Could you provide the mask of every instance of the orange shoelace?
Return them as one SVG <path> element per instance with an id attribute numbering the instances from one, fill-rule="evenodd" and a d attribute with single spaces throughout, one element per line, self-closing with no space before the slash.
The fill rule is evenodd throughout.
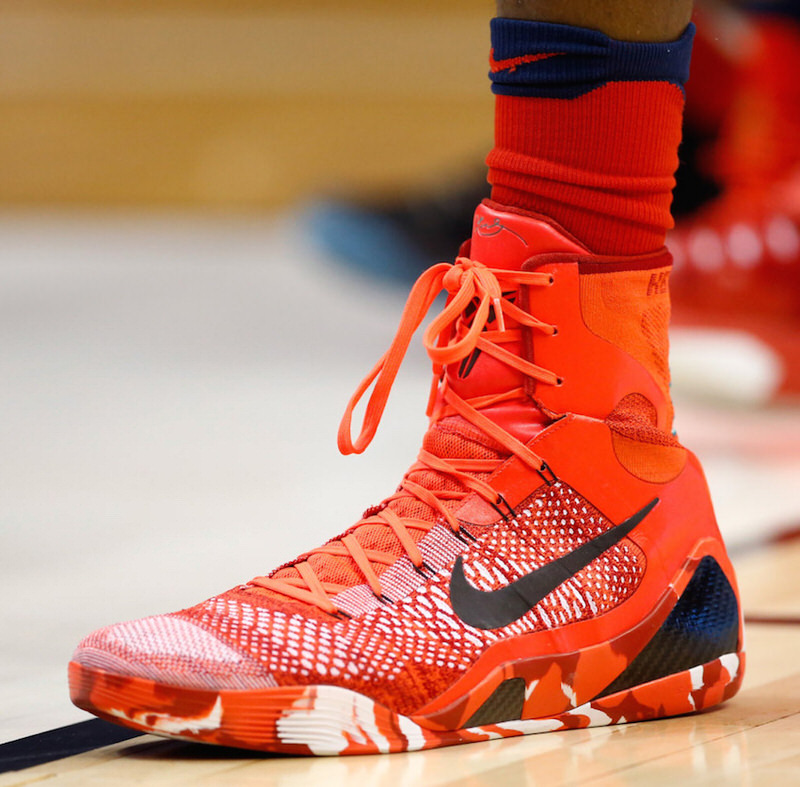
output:
<path id="1" fill-rule="evenodd" d="M 412 338 L 442 289 L 450 293 L 446 306 L 425 330 L 423 343 L 433 363 L 433 380 L 426 414 L 434 421 L 457 413 L 537 472 L 546 470 L 545 462 L 522 443 L 478 410 L 491 405 L 525 397 L 522 387 L 495 395 L 463 399 L 446 384 L 445 368 L 479 350 L 543 384 L 558 385 L 557 374 L 530 363 L 500 345 L 521 340 L 523 326 L 552 335 L 556 328 L 529 315 L 503 296 L 504 291 L 521 286 L 549 286 L 554 279 L 546 273 L 491 269 L 481 263 L 461 257 L 454 264 L 440 263 L 426 270 L 412 287 L 393 343 L 352 395 L 341 422 L 337 440 L 342 454 L 363 453 L 375 435 L 395 379 Z M 312 604 L 333 615 L 341 612 L 331 599 L 348 586 L 322 581 L 307 559 L 314 554 L 351 558 L 376 597 L 386 600 L 374 565 L 391 565 L 398 559 L 396 553 L 364 548 L 353 533 L 361 525 L 382 525 L 392 530 L 414 567 L 423 574 L 428 568 L 409 528 L 426 532 L 443 519 L 457 536 L 464 537 L 459 523 L 447 503 L 476 493 L 501 513 L 510 510 L 505 500 L 488 484 L 472 474 L 493 472 L 502 460 L 493 459 L 440 458 L 423 449 L 396 492 L 342 537 L 313 550 L 293 564 L 298 574 L 287 577 L 256 577 L 251 584 Z M 387 504 L 403 497 L 412 497 L 428 506 L 437 515 L 433 521 L 402 517 Z M 456 481 L 461 489 L 433 491 L 411 479 L 418 471 L 434 471 Z M 358 438 L 352 439 L 351 422 L 355 408 L 374 382 Z"/>

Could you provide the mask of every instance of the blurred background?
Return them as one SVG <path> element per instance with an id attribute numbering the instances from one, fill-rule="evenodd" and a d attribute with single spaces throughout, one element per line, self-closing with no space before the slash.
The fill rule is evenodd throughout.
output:
<path id="1" fill-rule="evenodd" d="M 488 4 L 474 0 L 386 4 L 364 0 L 323 0 L 312 5 L 253 0 L 142 0 L 82 0 L 78 2 L 36 1 L 4 4 L 0 12 L 0 84 L 3 118 L 0 134 L 0 200 L 9 205 L 130 206 L 261 210 L 286 205 L 317 191 L 397 192 L 446 176 L 461 176 L 466 162 L 478 167 L 492 135 L 492 102 L 486 78 Z"/>
<path id="2" fill-rule="evenodd" d="M 482 161 L 492 142 L 493 104 L 486 76 L 490 4 L 473 0 L 388 4 L 370 0 L 321 0 L 312 6 L 253 0 L 27 1 L 0 4 L 0 629 L 0 691 L 4 699 L 0 742 L 86 717 L 67 701 L 65 673 L 71 650 L 82 636 L 103 624 L 186 606 L 261 573 L 338 532 L 391 491 L 418 450 L 429 371 L 418 347 L 401 374 L 378 436 L 365 457 L 339 459 L 334 442 L 338 420 L 352 390 L 390 342 L 411 279 L 438 258 L 450 259 L 469 230 L 473 206 L 486 191 Z M 800 421 L 796 405 L 800 384 L 800 178 L 797 171 L 798 87 L 775 75 L 795 74 L 796 28 L 708 5 L 690 90 L 675 236 L 676 331 L 672 358 L 681 437 L 704 459 L 723 529 L 736 550 L 787 533 L 800 524 Z M 773 120 L 744 133 L 736 116 Z M 781 152 L 767 163 L 750 151 Z"/>

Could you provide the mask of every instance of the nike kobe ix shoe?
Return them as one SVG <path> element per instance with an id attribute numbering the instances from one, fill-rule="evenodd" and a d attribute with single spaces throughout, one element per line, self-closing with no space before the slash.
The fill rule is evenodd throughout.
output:
<path id="1" fill-rule="evenodd" d="M 338 440 L 343 453 L 362 452 L 373 437 L 395 376 L 413 333 L 442 289 L 449 299 L 423 335 L 434 371 L 423 448 L 394 494 L 366 511 L 362 521 L 299 559 L 187 610 L 103 628 L 81 642 L 69 667 L 72 698 L 77 705 L 101 717 L 142 731 L 196 741 L 285 753 L 344 754 L 406 751 L 529 733 L 651 719 L 705 709 L 735 695 L 743 675 L 742 623 L 735 578 L 719 533 L 701 467 L 672 434 L 667 358 L 669 256 L 666 251 L 638 258 L 598 258 L 545 219 L 483 203 L 476 213 L 472 238 L 454 264 L 440 263 L 425 271 L 413 287 L 394 343 L 353 395 Z M 360 434 L 353 440 L 350 421 L 355 406 L 372 387 Z"/>

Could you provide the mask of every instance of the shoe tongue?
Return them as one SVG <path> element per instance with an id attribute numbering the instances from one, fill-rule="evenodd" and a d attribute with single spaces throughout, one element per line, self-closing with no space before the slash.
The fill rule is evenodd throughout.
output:
<path id="1" fill-rule="evenodd" d="M 501 460 L 507 458 L 509 452 L 476 427 L 457 415 L 445 418 L 431 425 L 424 437 L 422 445 L 423 449 L 436 456 L 445 459 L 462 459 Z M 432 491 L 456 491 L 465 489 L 460 483 L 445 475 L 429 470 L 421 470 L 411 474 L 410 479 Z M 430 520 L 439 516 L 425 504 L 413 497 L 403 497 L 388 504 L 402 517 Z M 470 474 L 484 480 L 490 474 L 474 472 Z"/>
<path id="2" fill-rule="evenodd" d="M 535 255 L 554 252 L 587 252 L 584 248 L 566 236 L 543 218 L 499 210 L 483 202 L 479 205 L 474 215 L 472 236 L 469 255 L 471 259 L 478 261 L 491 268 L 514 270 L 519 270 L 525 261 Z"/>
<path id="3" fill-rule="evenodd" d="M 567 237 L 544 219 L 518 213 L 503 211 L 483 202 L 475 211 L 469 257 L 493 269 L 520 270 L 525 262 L 533 256 L 550 252 L 586 252 L 581 246 Z M 513 389 L 524 387 L 525 379 L 520 372 L 476 349 L 469 356 L 447 367 L 446 372 L 449 387 L 464 399 L 501 394 Z M 517 401 L 486 408 L 482 412 L 519 439 L 526 441 L 542 423 L 541 413 L 531 404 L 526 406 Z M 520 306 L 519 293 L 512 285 L 503 285 L 503 294 L 506 299 Z M 522 352 L 522 342 L 508 342 L 501 345 L 516 355 Z M 492 329 L 498 328 L 493 319 L 487 326 Z"/>
<path id="4" fill-rule="evenodd" d="M 430 426 L 423 440 L 423 449 L 441 458 L 500 460 L 507 458 L 507 452 L 479 430 L 457 415 L 442 420 Z M 349 587 L 362 584 L 364 579 L 360 571 L 349 557 L 317 553 L 307 559 L 320 580 Z M 377 524 L 364 524 L 350 530 L 364 549 L 381 551 L 399 558 L 406 554 L 399 540 L 390 528 Z M 404 519 L 432 522 L 441 515 L 413 496 L 404 496 L 389 502 L 388 506 Z M 423 469 L 410 474 L 409 479 L 434 492 L 465 490 L 461 484 L 448 476 L 431 470 Z M 300 573 L 291 564 L 272 573 L 273 578 L 284 579 L 300 578 Z M 412 538 L 417 542 L 426 535 L 427 528 L 416 528 L 410 523 L 407 529 Z M 443 504 L 452 510 L 460 505 L 461 500 L 444 500 Z M 372 565 L 378 576 L 388 567 L 384 564 L 378 563 Z M 490 474 L 486 472 L 474 472 L 473 476 L 486 480 Z"/>

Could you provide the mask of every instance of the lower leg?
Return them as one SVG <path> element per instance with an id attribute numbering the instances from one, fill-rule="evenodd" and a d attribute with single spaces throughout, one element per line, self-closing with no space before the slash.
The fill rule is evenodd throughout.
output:
<path id="1" fill-rule="evenodd" d="M 584 27 L 602 32 L 611 37 L 619 40 L 649 42 L 662 42 L 676 40 L 688 26 L 692 12 L 693 0 L 662 0 L 655 2 L 639 0 L 574 0 L 568 3 L 561 0 L 497 0 L 497 17 L 523 19 Z"/>

